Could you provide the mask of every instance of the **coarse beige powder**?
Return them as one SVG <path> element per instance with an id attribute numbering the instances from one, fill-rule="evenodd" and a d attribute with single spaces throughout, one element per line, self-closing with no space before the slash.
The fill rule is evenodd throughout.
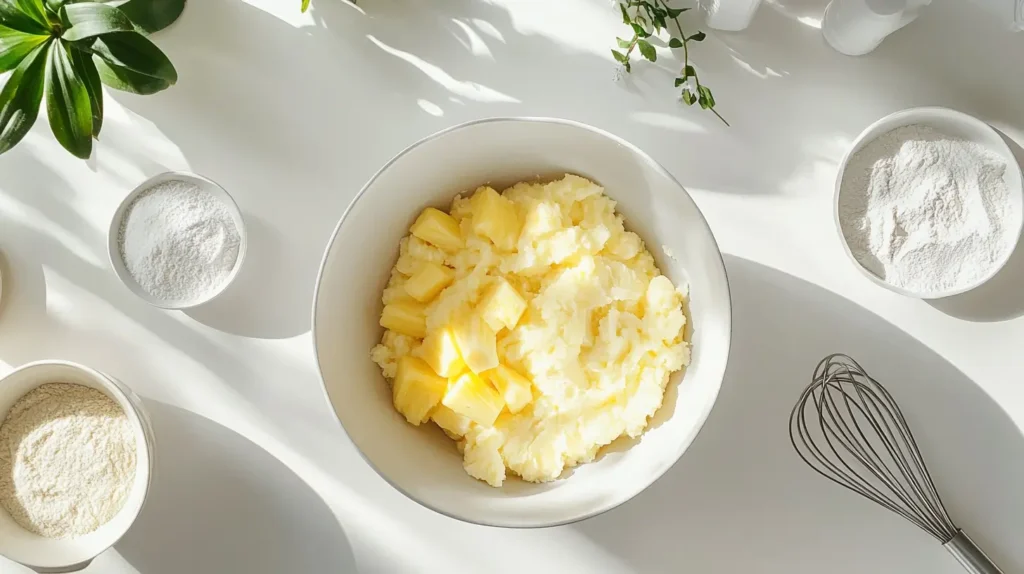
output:
<path id="1" fill-rule="evenodd" d="M 23 528 L 44 537 L 65 538 L 89 534 L 110 521 L 122 508 L 131 490 L 136 471 L 136 440 L 130 421 L 118 404 L 102 392 L 83 385 L 52 383 L 40 386 L 21 397 L 10 409 L 0 428 L 0 503 Z"/>

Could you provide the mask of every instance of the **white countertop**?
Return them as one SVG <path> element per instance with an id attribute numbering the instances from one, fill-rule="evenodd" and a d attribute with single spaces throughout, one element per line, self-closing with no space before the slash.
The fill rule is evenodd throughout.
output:
<path id="1" fill-rule="evenodd" d="M 828 574 L 961 572 L 935 541 L 899 519 L 812 474 L 792 453 L 786 428 L 790 408 L 821 356 L 837 350 L 852 354 L 893 391 L 905 408 L 952 514 L 1009 574 L 1024 571 L 1024 267 L 1024 249 L 994 282 L 972 294 L 932 304 L 898 297 L 871 284 L 846 262 L 830 214 L 835 171 L 846 145 L 870 122 L 899 108 L 942 104 L 979 116 L 1024 145 L 1024 34 L 1005 33 L 996 20 L 958 0 L 936 0 L 919 19 L 865 58 L 849 59 L 828 49 L 815 26 L 823 9 L 820 0 L 788 0 L 764 6 L 749 30 L 739 34 L 712 34 L 692 55 L 732 127 L 676 102 L 668 54 L 655 66 L 636 64 L 633 77 L 619 82 L 608 50 L 623 26 L 609 0 L 360 0 L 364 13 L 337 0 L 317 0 L 311 14 L 299 14 L 299 0 L 193 0 L 180 22 L 156 38 L 181 73 L 178 86 L 151 98 L 108 92 L 105 129 L 93 160 L 80 163 L 58 147 L 42 121 L 20 147 L 0 158 L 0 248 L 7 260 L 0 326 L 0 371 L 43 357 L 77 360 L 121 378 L 147 399 L 158 437 L 158 472 L 149 504 L 130 535 L 90 566 L 88 573 L 167 574 L 582 572 Z M 461 524 L 421 508 L 385 484 L 354 452 L 324 399 L 313 360 L 309 324 L 312 288 L 323 248 L 342 210 L 369 176 L 392 155 L 422 136 L 465 120 L 496 115 L 553 115 L 588 122 L 631 140 L 664 164 L 694 194 L 726 254 L 735 305 L 734 348 L 723 392 L 705 428 L 680 463 L 646 492 L 614 511 L 579 524 L 542 531 L 508 531 Z M 110 271 L 105 252 L 107 223 L 120 199 L 147 176 L 172 169 L 190 169 L 222 183 L 235 197 L 249 222 L 250 252 L 240 278 L 220 300 L 189 314 L 160 311 L 133 297 Z M 2 574 L 23 571 L 4 561 Z"/>

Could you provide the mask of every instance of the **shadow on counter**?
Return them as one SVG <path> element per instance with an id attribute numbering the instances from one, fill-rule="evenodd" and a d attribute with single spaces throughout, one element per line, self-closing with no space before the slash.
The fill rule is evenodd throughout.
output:
<path id="1" fill-rule="evenodd" d="M 966 293 L 946 298 L 926 301 L 933 307 L 953 317 L 974 322 L 995 322 L 1009 320 L 1024 315 L 1024 242 L 1020 242 L 1002 270 L 986 283 Z M 1024 149 L 1001 130 L 1000 134 L 1013 152 L 1019 164 L 1024 165 Z"/>
<path id="2" fill-rule="evenodd" d="M 1007 573 L 1024 570 L 1024 550 L 1018 539 L 1024 525 L 1024 436 L 1007 414 L 974 382 L 924 345 L 867 310 L 822 288 L 748 260 L 726 257 L 734 301 L 733 350 L 720 397 L 706 425 L 680 462 L 652 487 L 625 505 L 572 527 L 621 558 L 639 573 L 689 571 L 707 573 L 757 572 L 761 574 L 860 574 L 864 572 L 927 572 L 931 574 L 956 574 L 963 571 L 935 540 L 897 516 L 829 482 L 804 465 L 794 453 L 788 434 L 789 413 L 820 359 L 831 352 L 846 352 L 855 358 L 896 397 L 914 431 L 949 513 Z"/>
<path id="3" fill-rule="evenodd" d="M 356 571 L 353 552 L 341 525 L 319 496 L 285 465 L 258 446 L 228 428 L 183 409 L 155 401 L 146 401 L 157 440 L 154 477 L 148 500 L 136 524 L 115 548 L 137 571 L 146 574 L 222 574 L 233 572 L 252 574 L 279 574 L 285 572 L 327 572 L 348 573 Z"/>

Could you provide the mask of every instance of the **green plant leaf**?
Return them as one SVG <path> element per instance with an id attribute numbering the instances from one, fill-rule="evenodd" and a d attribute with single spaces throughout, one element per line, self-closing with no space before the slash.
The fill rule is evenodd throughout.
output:
<path id="1" fill-rule="evenodd" d="M 695 68 L 691 65 L 685 65 L 683 72 L 685 78 L 694 77 L 696 76 L 696 72 Z"/>
<path id="2" fill-rule="evenodd" d="M 43 93 L 48 48 L 53 41 L 49 41 L 39 46 L 20 63 L 7 80 L 0 94 L 0 154 L 7 152 L 21 141 L 31 128 L 37 118 Z"/>
<path id="3" fill-rule="evenodd" d="M 75 74 L 68 49 L 64 42 L 56 41 L 51 47 L 49 57 L 49 65 L 46 76 L 46 104 L 49 122 L 54 136 L 65 149 L 80 159 L 87 159 L 91 156 L 93 139 L 92 108 L 89 99 L 88 89 L 84 81 Z"/>
<path id="4" fill-rule="evenodd" d="M 92 53 L 107 63 L 113 68 L 121 68 L 140 75 L 152 77 L 166 82 L 168 86 L 177 82 L 177 72 L 168 58 L 152 42 L 142 35 L 134 32 L 117 32 L 97 37 L 91 48 Z M 116 86 L 110 86 L 120 89 Z"/>
<path id="5" fill-rule="evenodd" d="M 687 105 L 692 105 L 696 102 L 696 98 L 692 92 L 688 88 L 684 88 L 682 94 L 682 98 L 683 102 Z"/>
<path id="6" fill-rule="evenodd" d="M 628 49 L 630 46 L 630 41 L 620 38 L 616 37 L 616 41 L 618 46 L 623 49 Z"/>
<path id="7" fill-rule="evenodd" d="M 108 63 L 98 56 L 94 56 L 92 59 L 102 83 L 114 89 L 141 95 L 149 95 L 157 93 L 170 87 L 171 83 L 163 79 L 145 75 L 123 67 Z"/>
<path id="8" fill-rule="evenodd" d="M 707 102 L 707 107 L 714 107 L 716 103 L 714 98 L 710 89 L 702 85 L 698 87 L 698 91 L 702 99 Z"/>
<path id="9" fill-rule="evenodd" d="M 126 14 L 119 9 L 103 3 L 87 2 L 66 5 L 64 9 L 64 14 L 71 27 L 63 33 L 62 38 L 67 41 L 72 42 L 107 34 L 118 32 L 132 32 L 136 30 L 132 22 Z"/>
<path id="10" fill-rule="evenodd" d="M 627 25 L 631 23 L 631 19 L 627 11 L 626 5 L 624 3 L 620 3 L 619 5 L 623 21 L 623 23 Z"/>
<path id="11" fill-rule="evenodd" d="M 307 11 L 310 4 L 310 0 L 302 0 L 301 9 L 302 13 Z"/>
<path id="12" fill-rule="evenodd" d="M 611 54 L 612 53 L 615 60 L 623 64 L 628 64 L 628 57 L 623 53 L 619 51 L 615 50 L 611 50 Z"/>
<path id="13" fill-rule="evenodd" d="M 699 42 L 703 41 L 706 37 L 705 33 L 701 31 L 698 31 L 698 32 L 691 36 L 687 39 L 688 41 L 693 40 L 691 41 Z"/>
<path id="14" fill-rule="evenodd" d="M 0 21 L 5 26 L 23 32 L 31 34 L 49 35 L 49 27 L 45 22 L 41 22 L 32 17 L 24 11 L 20 4 L 20 0 L 0 0 Z"/>
<path id="15" fill-rule="evenodd" d="M 98 137 L 102 128 L 103 118 L 103 96 L 102 83 L 96 65 L 88 54 L 78 49 L 71 49 L 70 53 L 72 66 L 77 76 L 83 80 L 88 92 L 92 115 L 92 137 Z"/>
<path id="16" fill-rule="evenodd" d="M 674 19 L 678 17 L 683 13 L 691 9 L 689 8 L 684 8 L 678 9 L 672 8 L 668 8 L 667 12 L 669 17 Z"/>
<path id="17" fill-rule="evenodd" d="M 678 87 L 682 85 L 686 81 L 685 78 L 680 77 L 676 77 L 674 83 L 675 87 Z"/>
<path id="18" fill-rule="evenodd" d="M 118 6 L 138 28 L 149 34 L 155 33 L 168 27 L 178 19 L 184 11 L 186 0 L 118 0 L 114 5 Z"/>
<path id="19" fill-rule="evenodd" d="M 657 59 L 657 54 L 655 48 L 648 41 L 640 39 L 642 40 L 638 40 L 638 47 L 640 52 L 643 57 L 652 62 L 655 62 Z"/>
<path id="20" fill-rule="evenodd" d="M 648 38 L 651 34 L 645 30 L 643 26 L 637 23 L 633 23 L 630 25 L 636 35 L 642 38 Z"/>
<path id="21" fill-rule="evenodd" d="M 669 47 L 672 48 L 679 48 L 683 47 L 683 42 L 678 38 L 672 37 L 669 42 Z"/>
<path id="22" fill-rule="evenodd" d="M 50 15 L 56 19 L 60 18 L 59 17 L 60 11 L 64 4 L 65 4 L 70 0 L 45 0 L 45 7 L 47 11 Z"/>
<path id="23" fill-rule="evenodd" d="M 29 54 L 38 46 L 47 40 L 48 36 L 29 34 L 0 25 L 0 73 L 12 70 Z"/>
<path id="24" fill-rule="evenodd" d="M 36 23 L 41 25 L 45 28 L 49 29 L 49 20 L 43 0 L 13 0 L 13 2 L 20 10 L 24 15 L 32 19 Z"/>

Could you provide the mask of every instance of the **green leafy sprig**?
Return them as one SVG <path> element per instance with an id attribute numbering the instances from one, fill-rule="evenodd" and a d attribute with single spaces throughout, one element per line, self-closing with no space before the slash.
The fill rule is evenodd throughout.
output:
<path id="1" fill-rule="evenodd" d="M 103 121 L 103 84 L 115 89 L 145 95 L 161 91 L 176 83 L 177 73 L 170 60 L 144 35 L 170 24 L 181 14 L 185 0 L 0 0 L 0 72 L 12 72 L 0 92 L 0 155 L 20 143 L 37 119 L 44 96 L 47 115 L 55 138 L 72 154 L 84 160 L 91 156 L 94 139 L 99 136 Z"/>
<path id="2" fill-rule="evenodd" d="M 617 37 L 618 50 L 611 49 L 613 57 L 621 64 L 627 73 L 631 71 L 631 57 L 636 50 L 642 57 L 654 63 L 657 59 L 657 51 L 648 39 L 665 31 L 669 34 L 669 48 L 683 50 L 683 64 L 679 77 L 675 78 L 675 87 L 681 87 L 681 100 L 691 107 L 695 102 L 703 109 L 712 111 L 724 124 L 729 124 L 715 109 L 716 102 L 710 89 L 701 83 L 696 69 L 690 64 L 689 55 L 690 42 L 701 42 L 706 38 L 706 34 L 700 31 L 688 36 L 683 31 L 678 18 L 691 8 L 671 8 L 666 0 L 622 0 L 619 5 L 624 23 L 632 29 L 632 37 L 628 39 Z M 673 25 L 670 29 L 669 21 Z"/>

